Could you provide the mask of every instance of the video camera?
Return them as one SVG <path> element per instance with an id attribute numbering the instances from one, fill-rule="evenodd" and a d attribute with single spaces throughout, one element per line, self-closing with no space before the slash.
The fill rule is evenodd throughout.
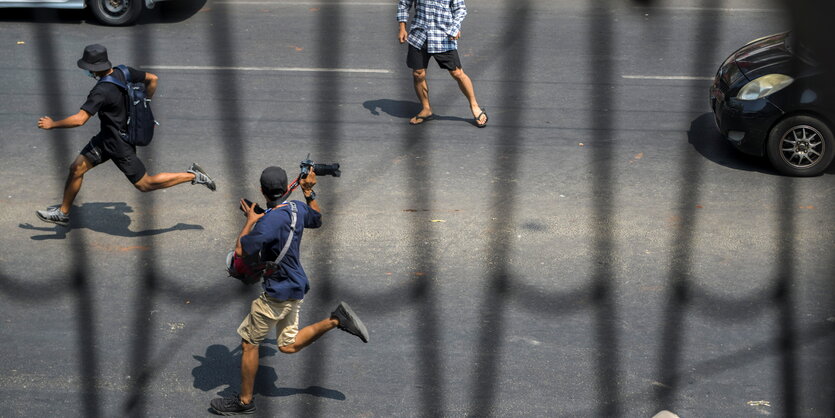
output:
<path id="1" fill-rule="evenodd" d="M 300 166 L 300 170 L 301 170 L 299 178 L 302 179 L 306 178 L 311 168 L 313 168 L 315 175 L 341 177 L 340 165 L 339 163 L 325 164 L 318 164 L 309 159 L 310 154 L 308 154 L 305 160 L 301 161 Z"/>
<path id="2" fill-rule="evenodd" d="M 341 176 L 340 163 L 322 164 L 313 162 L 310 158 L 309 152 L 307 156 L 303 161 L 300 162 L 300 175 L 288 186 L 288 190 L 280 200 L 280 201 L 286 199 L 292 191 L 294 191 L 299 185 L 299 180 L 306 178 L 312 168 L 317 176 L 328 176 L 339 177 Z M 264 209 L 256 204 L 253 210 L 257 213 L 264 213 Z M 252 203 L 249 199 L 244 199 L 245 203 L 251 207 Z M 239 209 L 243 211 L 243 207 Z"/>

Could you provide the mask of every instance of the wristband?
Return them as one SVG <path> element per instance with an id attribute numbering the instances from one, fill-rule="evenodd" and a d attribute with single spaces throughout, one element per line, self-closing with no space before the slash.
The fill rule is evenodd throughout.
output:
<path id="1" fill-rule="evenodd" d="M 316 199 L 316 195 L 315 191 L 311 190 L 310 191 L 310 195 L 305 197 L 306 200 L 311 201 Z"/>

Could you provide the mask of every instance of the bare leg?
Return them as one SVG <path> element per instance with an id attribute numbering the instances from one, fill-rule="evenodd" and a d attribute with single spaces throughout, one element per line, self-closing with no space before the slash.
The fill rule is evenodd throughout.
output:
<path id="1" fill-rule="evenodd" d="M 410 123 L 414 124 L 418 124 L 422 122 L 422 119 L 418 119 L 417 117 L 427 117 L 433 114 L 432 112 L 429 100 L 428 89 L 428 84 L 426 80 L 426 69 L 419 69 L 417 70 L 413 70 L 413 76 L 414 88 L 422 108 L 417 116 L 410 119 Z"/>
<path id="2" fill-rule="evenodd" d="M 254 345 L 242 340 L 241 378 L 242 378 L 240 395 L 239 396 L 240 401 L 246 404 L 251 402 L 253 395 L 255 378 L 259 364 L 258 346 Z M 303 328 L 299 331 L 293 344 L 285 346 L 280 346 L 278 350 L 288 354 L 295 353 L 310 345 L 324 334 L 334 328 L 340 323 L 335 318 L 329 318 L 310 325 Z"/>
<path id="3" fill-rule="evenodd" d="M 250 403 L 252 400 L 254 388 L 254 383 L 259 363 L 259 346 L 251 344 L 243 340 L 242 341 L 241 379 L 242 378 L 241 386 L 240 401 L 246 404 Z"/>
<path id="4" fill-rule="evenodd" d="M 83 177 L 86 172 L 90 170 L 93 166 L 87 158 L 79 154 L 70 167 L 68 176 L 66 181 L 62 203 L 60 209 L 64 214 L 69 214 L 73 202 L 81 188 L 83 181 Z"/>
<path id="5" fill-rule="evenodd" d="M 484 115 L 480 120 L 478 118 L 482 111 L 476 99 L 473 84 L 471 80 L 464 72 L 461 68 L 459 68 L 450 71 L 450 75 L 457 81 L 460 89 L 467 99 L 469 103 L 473 117 L 477 119 L 477 123 L 480 124 L 486 123 Z"/>
<path id="6" fill-rule="evenodd" d="M 339 323 L 339 321 L 333 318 L 329 318 L 307 326 L 299 330 L 294 343 L 286 346 L 280 346 L 279 350 L 286 354 L 296 353 L 311 344 L 327 332 L 335 328 Z"/>
<path id="7" fill-rule="evenodd" d="M 167 188 L 183 183 L 192 181 L 196 175 L 186 172 L 180 173 L 159 173 L 153 176 L 146 174 L 138 181 L 133 185 L 139 190 L 143 192 L 147 192 L 155 190 Z"/>

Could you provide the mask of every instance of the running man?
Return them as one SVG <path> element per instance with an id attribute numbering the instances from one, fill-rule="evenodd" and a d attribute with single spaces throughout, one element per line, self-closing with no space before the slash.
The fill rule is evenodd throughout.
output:
<path id="1" fill-rule="evenodd" d="M 43 221 L 65 226 L 69 224 L 69 213 L 76 196 L 81 188 L 84 174 L 92 168 L 111 159 L 138 191 L 147 192 L 170 187 L 187 182 L 204 185 L 213 191 L 217 190 L 215 183 L 198 165 L 193 163 L 187 172 L 148 174 L 144 164 L 136 154 L 136 147 L 124 141 L 121 137 L 127 124 L 127 108 L 124 94 L 117 85 L 107 82 L 97 82 L 90 92 L 85 102 L 77 113 L 64 119 L 56 121 L 45 115 L 38 120 L 38 127 L 47 130 L 59 128 L 72 128 L 82 126 L 94 115 L 98 114 L 101 123 L 100 130 L 81 151 L 70 167 L 64 190 L 62 203 L 36 212 L 36 216 Z M 121 71 L 115 71 L 108 58 L 106 47 L 95 44 L 85 47 L 82 58 L 77 61 L 78 67 L 86 71 L 87 75 L 98 80 L 109 75 L 116 78 L 124 84 L 127 81 Z M 144 82 L 148 99 L 152 97 L 157 88 L 158 76 L 129 67 L 130 81 L 135 83 Z"/>

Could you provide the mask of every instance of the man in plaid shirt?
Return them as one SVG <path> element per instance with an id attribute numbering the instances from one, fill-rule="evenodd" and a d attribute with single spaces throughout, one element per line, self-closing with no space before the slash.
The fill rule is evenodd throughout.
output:
<path id="1" fill-rule="evenodd" d="M 428 85 L 426 79 L 426 69 L 430 58 L 434 57 L 440 67 L 448 70 L 469 102 L 476 126 L 485 127 L 488 120 L 487 115 L 477 103 L 471 79 L 463 72 L 457 49 L 457 41 L 461 35 L 461 24 L 467 12 L 464 0 L 398 0 L 397 17 L 399 24 L 399 32 L 398 37 L 401 44 L 408 41 L 407 66 L 413 70 L 414 87 L 422 107 L 421 111 L 409 121 L 414 125 L 433 119 L 433 115 L 428 96 Z M 414 4 L 415 14 L 408 32 L 406 26 L 409 16 L 409 12 Z"/>

